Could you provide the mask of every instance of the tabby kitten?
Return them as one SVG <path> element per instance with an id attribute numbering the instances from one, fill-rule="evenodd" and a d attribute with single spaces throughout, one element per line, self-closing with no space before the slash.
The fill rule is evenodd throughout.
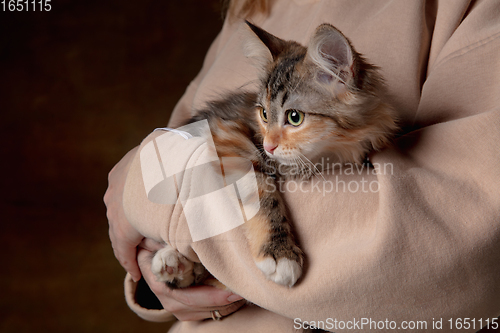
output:
<path id="1" fill-rule="evenodd" d="M 314 162 L 323 156 L 335 156 L 339 162 L 349 162 L 362 163 L 368 151 L 381 149 L 387 145 L 396 128 L 394 111 L 385 101 L 385 88 L 377 69 L 356 52 L 349 41 L 339 30 L 328 24 L 322 24 L 316 29 L 307 48 L 293 41 L 285 41 L 247 22 L 249 28 L 253 32 L 245 46 L 247 56 L 256 60 L 264 70 L 258 93 L 246 92 L 232 92 L 222 99 L 208 103 L 204 109 L 197 111 L 188 123 L 207 119 L 219 157 L 242 157 L 252 161 L 257 178 L 261 207 L 257 215 L 244 224 L 252 256 L 257 266 L 267 278 L 279 284 L 292 287 L 301 276 L 304 258 L 303 252 L 296 244 L 283 198 L 275 186 L 276 179 L 300 175 L 307 178 L 315 173 Z M 166 282 L 171 287 L 185 287 L 204 278 L 204 268 L 199 264 L 194 264 L 168 245 L 154 255 L 152 268 L 158 279 Z"/>

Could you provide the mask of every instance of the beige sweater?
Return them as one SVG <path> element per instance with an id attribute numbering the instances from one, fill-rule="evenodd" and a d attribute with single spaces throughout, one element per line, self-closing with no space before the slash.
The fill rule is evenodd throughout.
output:
<path id="1" fill-rule="evenodd" d="M 376 174 L 344 169 L 324 176 L 333 186 L 333 190 L 313 185 L 300 189 L 290 186 L 285 196 L 299 241 L 306 255 L 305 274 L 297 285 L 289 289 L 267 281 L 253 263 L 241 228 L 236 228 L 217 236 L 193 242 L 180 205 L 159 205 L 148 201 L 142 181 L 139 157 L 135 158 L 128 175 L 124 198 L 126 214 L 132 224 L 145 236 L 168 242 L 192 260 L 199 259 L 213 275 L 234 291 L 256 305 L 243 308 L 220 321 L 178 322 L 172 327 L 172 332 L 292 332 L 312 321 L 329 330 L 339 332 L 375 331 L 373 325 L 379 325 L 380 331 L 408 331 L 418 320 L 422 332 L 441 331 L 457 331 L 456 319 L 475 318 L 475 325 L 459 332 L 477 331 L 483 325 L 500 315 L 500 4 L 497 0 L 472 1 L 468 0 L 428 1 L 351 0 L 347 1 L 276 0 L 269 17 L 255 16 L 252 21 L 275 35 L 305 44 L 316 27 L 324 21 L 333 24 L 349 37 L 357 50 L 381 68 L 405 132 L 394 147 L 375 154 L 370 159 L 379 168 Z M 226 24 L 210 49 L 201 72 L 191 84 L 175 109 L 170 124 L 174 128 L 195 109 L 221 92 L 242 87 L 249 88 L 259 74 L 245 58 L 241 49 L 241 21 Z M 128 304 L 146 319 L 162 321 L 168 317 L 168 313 L 138 308 L 133 299 L 134 283 L 126 279 Z M 143 142 L 142 146 L 160 134 L 156 132 Z"/>

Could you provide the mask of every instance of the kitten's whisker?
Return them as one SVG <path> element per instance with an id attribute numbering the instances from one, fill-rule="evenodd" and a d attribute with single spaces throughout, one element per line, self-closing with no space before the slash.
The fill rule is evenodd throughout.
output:
<path id="1" fill-rule="evenodd" d="M 298 170 L 297 174 L 303 176 L 305 167 L 306 167 L 304 163 L 300 158 L 299 156 L 295 157 L 293 159 L 295 166 Z"/>
<path id="2" fill-rule="evenodd" d="M 325 181 L 327 181 L 326 180 L 323 175 L 323 174 L 310 159 L 308 159 L 305 155 L 301 153 L 301 156 L 309 162 L 309 165 L 313 167 L 313 169 L 310 169 L 313 175 L 319 178 L 318 175 Z"/>
<path id="3" fill-rule="evenodd" d="M 302 176 L 303 177 L 308 175 L 308 169 L 312 174 L 312 171 L 308 165 L 302 160 L 300 156 L 296 156 L 298 157 L 295 157 L 295 160 L 299 162 L 298 164 L 300 164 L 300 173 Z"/>
<path id="4" fill-rule="evenodd" d="M 300 159 L 300 156 L 296 156 L 298 157 L 294 157 L 294 161 L 297 168 L 299 168 L 299 174 L 302 174 L 304 170 L 305 164 L 304 166 L 304 162 Z"/>

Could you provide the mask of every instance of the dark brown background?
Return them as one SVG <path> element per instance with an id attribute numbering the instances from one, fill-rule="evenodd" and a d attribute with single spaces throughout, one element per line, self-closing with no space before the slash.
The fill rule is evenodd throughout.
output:
<path id="1" fill-rule="evenodd" d="M 0 332 L 165 332 L 167 325 L 144 322 L 128 309 L 124 301 L 122 283 L 125 273 L 114 258 L 107 234 L 107 222 L 102 198 L 107 185 L 107 173 L 118 160 L 153 129 L 167 124 L 171 110 L 200 68 L 206 51 L 222 25 L 218 0 L 147 0 L 135 1 L 113 0 L 53 0 L 51 12 L 0 12 L 0 92 L 1 136 L 0 277 Z"/>

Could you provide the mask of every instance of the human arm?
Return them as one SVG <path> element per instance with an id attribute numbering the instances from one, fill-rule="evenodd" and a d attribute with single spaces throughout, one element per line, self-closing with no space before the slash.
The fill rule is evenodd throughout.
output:
<path id="1" fill-rule="evenodd" d="M 104 196 L 104 202 L 106 206 L 109 226 L 109 235 L 115 256 L 126 271 L 130 273 L 133 280 L 138 281 L 141 276 L 141 272 L 137 263 L 137 247 L 144 237 L 129 223 L 124 213 L 122 202 L 124 184 L 131 162 L 137 151 L 137 147 L 130 151 L 113 167 L 108 176 L 108 187 Z"/>
<path id="2" fill-rule="evenodd" d="M 141 278 L 141 271 L 144 278 L 163 306 L 164 311 L 151 311 L 154 315 L 147 317 L 148 309 L 140 309 L 140 305 L 134 303 L 134 296 L 128 294 L 129 304 L 134 304 L 133 308 L 142 314 L 148 319 L 155 318 L 162 321 L 171 319 L 168 312 L 180 320 L 201 320 L 211 317 L 210 310 L 219 310 L 222 316 L 226 316 L 243 306 L 245 302 L 242 298 L 228 291 L 224 291 L 208 286 L 171 291 L 164 283 L 157 282 L 150 268 L 153 253 L 164 246 L 150 239 L 145 239 L 128 221 L 124 213 L 122 203 L 123 189 L 126 177 L 132 159 L 138 148 L 134 148 L 124 156 L 120 162 L 112 169 L 109 175 L 109 185 L 104 198 L 107 208 L 107 215 L 109 223 L 109 235 L 116 258 L 129 273 L 131 278 L 136 282 Z M 135 288 L 136 284 L 129 280 L 129 288 Z"/>
<path id="3" fill-rule="evenodd" d="M 150 269 L 150 261 L 154 252 L 163 247 L 162 244 L 147 238 L 130 224 L 124 213 L 123 206 L 123 190 L 131 162 L 137 153 L 138 146 L 130 151 L 113 167 L 108 176 L 109 184 L 104 197 L 109 225 L 109 235 L 115 256 L 123 267 L 129 274 L 126 279 L 127 299 L 132 308 L 142 316 L 152 321 L 166 321 L 171 319 L 172 315 L 181 320 L 198 320 L 211 318 L 210 310 L 219 310 L 224 317 L 235 311 L 245 303 L 241 297 L 228 291 L 224 291 L 208 286 L 172 291 L 163 284 L 156 281 Z M 175 116 L 170 120 L 170 126 L 183 122 L 185 118 L 188 118 L 194 93 L 199 82 L 202 77 L 218 44 L 217 38 L 207 55 L 203 69 L 191 83 L 174 109 Z M 137 288 L 142 275 L 150 287 L 157 295 L 164 309 L 160 310 L 148 310 L 135 302 L 136 292 L 147 294 L 149 290 Z"/>
<path id="4" fill-rule="evenodd" d="M 400 323 L 405 320 L 426 320 L 430 325 L 433 317 L 447 318 L 456 317 L 492 318 L 498 316 L 500 305 L 496 278 L 499 274 L 498 179 L 497 163 L 499 159 L 498 81 L 493 68 L 498 68 L 498 21 L 491 18 L 499 9 L 493 2 L 475 2 L 474 9 L 464 5 L 460 14 L 449 16 L 450 8 L 436 10 L 440 21 L 418 21 L 413 14 L 405 17 L 401 11 L 390 17 L 398 31 L 389 30 L 383 12 L 402 3 L 394 2 L 376 10 L 369 25 L 353 28 L 341 17 L 332 18 L 363 52 L 386 72 L 388 84 L 404 125 L 416 129 L 398 140 L 395 147 L 371 156 L 375 165 L 392 167 L 378 170 L 377 174 L 360 175 L 332 174 L 324 177 L 335 186 L 378 183 L 377 191 L 344 191 L 314 192 L 287 191 L 286 198 L 294 220 L 295 230 L 306 256 L 307 265 L 303 279 L 291 289 L 281 288 L 264 279 L 248 255 L 243 231 L 237 228 L 223 235 L 191 243 L 185 221 L 180 211 L 162 236 L 178 246 L 184 254 L 196 256 L 218 278 L 232 289 L 259 305 L 291 319 L 296 317 L 308 320 L 342 319 L 366 317 L 374 320 L 389 319 Z M 284 34 L 287 22 L 278 22 L 270 27 Z M 151 205 L 137 197 L 139 210 Z M 315 16 L 318 8 L 312 8 L 310 15 L 319 21 L 325 18 Z M 137 221 L 141 217 L 131 209 L 131 218 Z M 432 7 L 413 11 L 432 13 Z M 447 37 L 438 33 L 445 30 L 451 31 Z M 378 31 L 385 36 L 376 41 Z M 360 11 L 373 4 L 366 2 Z M 306 11 L 301 8 L 301 14 L 310 17 Z M 132 189 L 141 183 L 130 183 Z M 346 11 L 337 11 L 347 17 Z"/>

